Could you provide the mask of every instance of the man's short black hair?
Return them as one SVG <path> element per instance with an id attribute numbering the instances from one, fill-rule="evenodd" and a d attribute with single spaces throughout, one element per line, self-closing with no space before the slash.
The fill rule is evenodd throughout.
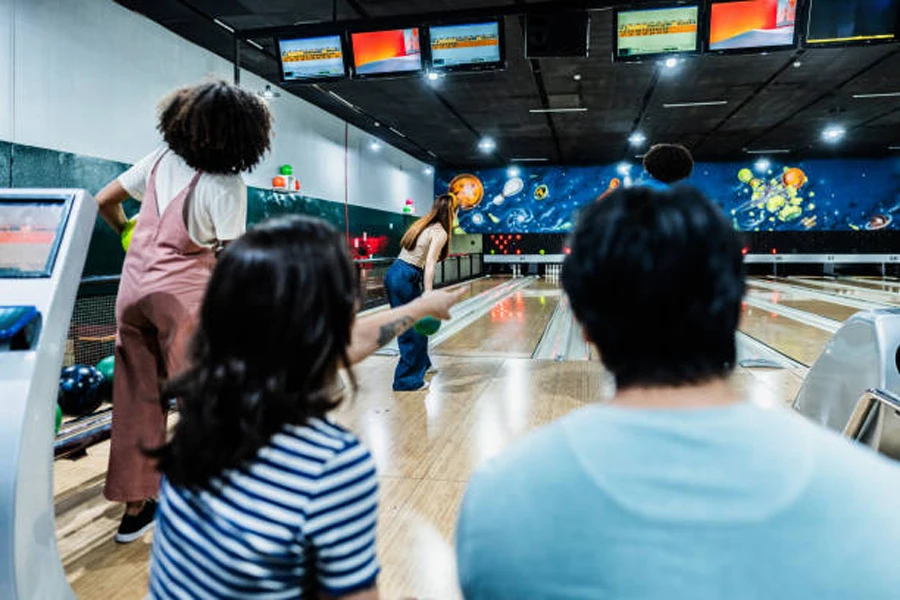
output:
<path id="1" fill-rule="evenodd" d="M 645 170 L 655 179 L 664 183 L 671 184 L 684 180 L 690 176 L 695 166 L 691 152 L 685 146 L 674 144 L 659 144 L 653 146 L 645 155 L 643 161 Z"/>
<path id="2" fill-rule="evenodd" d="M 615 376 L 619 389 L 638 386 L 676 386 L 699 383 L 729 374 L 735 363 L 735 338 L 745 286 L 740 238 L 718 208 L 692 187 L 679 186 L 666 191 L 657 191 L 647 187 L 621 188 L 602 201 L 586 206 L 581 213 L 562 272 L 562 284 L 571 301 L 573 312 L 600 353 L 603 363 Z"/>

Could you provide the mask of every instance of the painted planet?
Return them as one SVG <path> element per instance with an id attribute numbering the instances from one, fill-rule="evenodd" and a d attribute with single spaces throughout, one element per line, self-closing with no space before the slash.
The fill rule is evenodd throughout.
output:
<path id="1" fill-rule="evenodd" d="M 475 207 L 480 203 L 484 196 L 484 188 L 482 183 L 475 175 L 469 174 L 461 174 L 453 178 L 449 185 L 449 192 L 453 194 L 456 198 L 460 208 L 464 210 L 469 210 Z"/>
<path id="2" fill-rule="evenodd" d="M 540 184 L 535 190 L 533 194 L 534 199 L 540 201 L 545 199 L 549 194 L 549 187 L 545 184 Z"/>
<path id="3" fill-rule="evenodd" d="M 483 225 L 484 221 L 484 217 L 482 214 L 478 213 L 473 215 L 471 220 L 473 221 L 471 222 L 477 226 Z"/>
<path id="4" fill-rule="evenodd" d="M 610 181 L 608 188 L 610 190 L 614 190 L 620 187 L 621 185 L 621 180 L 618 178 L 613 177 Z"/>
<path id="5" fill-rule="evenodd" d="M 516 177 L 507 181 L 504 186 L 501 194 L 505 197 L 511 197 L 521 192 L 524 188 L 524 183 L 522 179 L 518 177 Z"/>
<path id="6" fill-rule="evenodd" d="M 870 218 L 869 222 L 866 224 L 865 229 L 868 230 L 877 230 L 882 229 L 888 226 L 892 221 L 892 217 L 889 215 L 877 214 Z"/>
<path id="7" fill-rule="evenodd" d="M 751 170 L 747 168 L 743 168 L 738 173 L 738 179 L 744 183 L 749 183 L 753 178 L 753 174 Z"/>
<path id="8" fill-rule="evenodd" d="M 783 173 L 782 180 L 785 185 L 797 189 L 803 187 L 808 181 L 807 177 L 804 171 L 798 168 L 789 168 Z"/>

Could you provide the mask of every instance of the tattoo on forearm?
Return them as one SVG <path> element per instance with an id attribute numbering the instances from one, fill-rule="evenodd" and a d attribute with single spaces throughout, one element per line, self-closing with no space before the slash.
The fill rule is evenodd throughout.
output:
<path id="1" fill-rule="evenodd" d="M 414 320 L 408 316 L 384 325 L 380 328 L 377 342 L 379 346 L 383 346 L 408 329 L 414 324 Z"/>

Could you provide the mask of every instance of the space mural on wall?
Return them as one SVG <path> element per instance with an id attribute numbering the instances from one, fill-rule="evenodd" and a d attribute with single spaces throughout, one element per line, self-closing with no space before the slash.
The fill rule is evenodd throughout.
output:
<path id="1" fill-rule="evenodd" d="M 688 183 L 699 188 L 722 208 L 739 231 L 865 230 L 900 229 L 900 158 L 790 161 L 760 160 L 744 162 L 698 163 Z M 621 186 L 639 185 L 649 179 L 640 164 L 622 164 L 591 167 L 517 167 L 513 169 L 490 169 L 467 172 L 440 171 L 435 179 L 436 194 L 452 191 L 459 201 L 458 233 L 563 233 L 572 229 L 579 208 L 595 200 L 608 190 Z"/>

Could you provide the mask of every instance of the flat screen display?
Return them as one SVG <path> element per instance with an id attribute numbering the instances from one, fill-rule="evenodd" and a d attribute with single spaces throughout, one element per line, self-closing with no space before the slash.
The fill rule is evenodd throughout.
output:
<path id="1" fill-rule="evenodd" d="M 668 8 L 620 11 L 617 16 L 617 39 L 616 54 L 618 58 L 623 58 L 675 53 L 694 52 L 698 50 L 698 24 L 699 10 L 698 6 L 681 6 Z"/>
<path id="2" fill-rule="evenodd" d="M 358 33 L 351 33 L 351 39 L 355 74 L 359 76 L 388 75 L 397 73 L 414 72 L 422 69 L 422 58 L 418 28 L 401 29 Z"/>
<path id="3" fill-rule="evenodd" d="M 53 263 L 58 245 L 58 237 L 62 235 L 63 229 L 61 225 L 66 213 L 66 204 L 62 202 L 34 202 L 28 201 L 16 202 L 0 201 L 0 276 L 10 277 L 42 275 L 48 275 Z"/>
<path id="4" fill-rule="evenodd" d="M 875 41 L 890 41 L 896 39 L 897 24 L 900 5 L 900 0 L 811 0 L 807 42 L 813 44 L 848 43 L 863 43 Z"/>
<path id="5" fill-rule="evenodd" d="M 709 48 L 714 51 L 741 50 L 760 48 L 769 48 L 794 45 L 797 7 L 798 0 L 745 0 L 715 3 L 711 4 Z"/>
<path id="6" fill-rule="evenodd" d="M 485 66 L 498 64 L 502 61 L 500 42 L 499 21 L 441 26 L 433 26 L 429 28 L 432 67 L 436 69 Z"/>
<path id="7" fill-rule="evenodd" d="M 282 76 L 285 81 L 298 81 L 344 77 L 346 72 L 341 38 L 338 34 L 320 37 L 279 40 L 279 46 L 282 69 Z"/>

